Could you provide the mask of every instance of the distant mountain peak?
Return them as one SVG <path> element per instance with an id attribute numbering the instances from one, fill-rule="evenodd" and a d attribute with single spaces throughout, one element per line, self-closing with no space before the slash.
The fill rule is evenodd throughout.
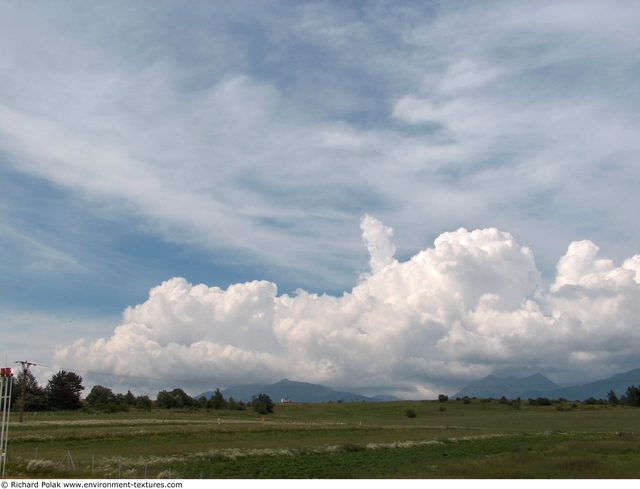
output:
<path id="1" fill-rule="evenodd" d="M 479 380 L 471 382 L 465 387 L 455 394 L 454 397 L 463 397 L 498 398 L 503 397 L 514 398 L 519 396 L 522 392 L 531 391 L 544 391 L 558 388 L 560 387 L 542 374 L 538 373 L 523 377 L 510 376 L 506 377 L 499 377 L 494 374 L 491 374 Z"/>
<path id="2" fill-rule="evenodd" d="M 335 402 L 342 401 L 346 402 L 359 401 L 380 401 L 381 399 L 374 398 L 349 392 L 341 392 L 322 385 L 290 380 L 286 378 L 272 384 L 265 385 L 261 384 L 233 386 L 221 391 L 226 398 L 232 397 L 237 400 L 249 401 L 255 395 L 262 393 L 269 395 L 274 401 L 278 401 L 283 398 L 289 399 L 293 402 L 303 402 L 307 403 L 322 402 Z"/>
<path id="3" fill-rule="evenodd" d="M 613 390 L 618 395 L 622 395 L 629 385 L 640 385 L 640 367 L 631 370 L 613 375 L 604 379 L 567 387 L 561 387 L 539 372 L 525 377 L 517 377 L 513 376 L 502 378 L 491 375 L 472 382 L 452 396 L 459 397 L 498 398 L 504 396 L 510 398 L 520 397 L 525 398 L 534 397 L 565 398 L 571 400 L 583 400 L 590 397 L 605 399 L 609 391 Z"/>

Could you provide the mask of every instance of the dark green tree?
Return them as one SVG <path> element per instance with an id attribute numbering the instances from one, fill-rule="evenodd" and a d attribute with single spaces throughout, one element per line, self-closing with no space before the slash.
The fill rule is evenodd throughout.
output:
<path id="1" fill-rule="evenodd" d="M 216 388 L 216 389 L 211 399 L 211 404 L 212 408 L 217 410 L 224 409 L 226 408 L 227 404 L 227 403 L 224 397 L 219 388 Z"/>
<path id="2" fill-rule="evenodd" d="M 116 396 L 110 388 L 99 385 L 94 385 L 86 397 L 86 401 L 89 406 L 96 407 L 100 407 L 118 402 Z"/>
<path id="3" fill-rule="evenodd" d="M 124 400 L 126 404 L 131 406 L 135 405 L 136 401 L 136 398 L 133 393 L 129 390 L 128 390 L 124 397 Z"/>
<path id="4" fill-rule="evenodd" d="M 158 407 L 168 409 L 178 407 L 183 407 L 178 401 L 168 390 L 163 390 L 158 392 L 156 399 L 156 403 Z"/>
<path id="5" fill-rule="evenodd" d="M 227 409 L 232 410 L 238 410 L 240 409 L 238 404 L 233 397 L 230 397 L 227 402 Z"/>
<path id="6" fill-rule="evenodd" d="M 138 396 L 135 400 L 135 404 L 136 408 L 141 409 L 150 410 L 153 404 L 149 397 L 150 396 L 144 395 L 140 396 Z"/>
<path id="7" fill-rule="evenodd" d="M 126 397 L 122 394 L 114 394 L 111 389 L 100 385 L 95 385 L 85 399 L 88 407 L 99 410 L 109 412 L 115 412 L 126 411 L 130 408 L 126 401 Z"/>
<path id="8" fill-rule="evenodd" d="M 157 403 L 158 407 L 168 408 L 176 408 L 189 407 L 197 405 L 196 401 L 188 395 L 180 388 L 176 388 L 169 392 L 165 390 L 159 392 L 157 396 Z"/>
<path id="9" fill-rule="evenodd" d="M 48 409 L 47 395 L 44 388 L 38 385 L 37 381 L 32 373 L 27 370 L 25 377 L 25 402 L 24 407 L 26 411 L 40 411 Z M 23 373 L 22 371 L 17 374 L 13 388 L 12 397 L 16 403 L 19 403 L 21 389 L 22 383 Z"/>
<path id="10" fill-rule="evenodd" d="M 251 404 L 256 412 L 262 414 L 266 414 L 273 413 L 274 405 L 271 399 L 266 393 L 261 393 L 257 396 L 253 396 Z"/>
<path id="11" fill-rule="evenodd" d="M 73 410 L 81 408 L 82 404 L 80 400 L 80 395 L 84 388 L 82 384 L 83 378 L 75 373 L 62 370 L 52 376 L 47 385 L 45 390 L 47 395 L 48 403 L 50 408 L 56 410 Z"/>
<path id="12" fill-rule="evenodd" d="M 608 394 L 607 395 L 607 399 L 610 405 L 617 405 L 619 402 L 619 400 L 616 394 L 613 390 L 610 390 Z"/>
<path id="13" fill-rule="evenodd" d="M 635 406 L 640 406 L 640 386 L 638 387 L 632 385 L 628 387 L 621 401 L 628 405 Z"/>
<path id="14" fill-rule="evenodd" d="M 449 399 L 447 395 L 441 394 L 439 395 L 438 396 L 438 401 L 442 403 L 448 402 Z"/>

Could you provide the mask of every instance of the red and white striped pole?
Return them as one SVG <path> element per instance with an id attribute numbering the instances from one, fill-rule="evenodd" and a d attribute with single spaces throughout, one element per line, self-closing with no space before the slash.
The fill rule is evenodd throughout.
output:
<path id="1" fill-rule="evenodd" d="M 1 477 L 5 478 L 5 471 L 7 456 L 8 428 L 9 428 L 11 404 L 11 398 L 13 382 L 13 373 L 11 368 L 5 367 L 0 368 L 0 404 L 1 414 L 0 437 L 0 469 Z"/>

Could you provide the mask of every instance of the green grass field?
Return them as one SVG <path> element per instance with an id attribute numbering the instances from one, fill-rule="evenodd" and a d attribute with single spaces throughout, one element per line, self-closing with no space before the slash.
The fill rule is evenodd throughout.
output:
<path id="1" fill-rule="evenodd" d="M 105 414 L 74 412 L 27 414 L 22 425 L 15 418 L 10 426 L 7 468 L 7 477 L 238 478 L 616 478 L 640 478 L 640 409 L 620 406 L 529 406 L 525 402 L 519 410 L 498 402 L 451 402 L 413 401 L 386 403 L 344 403 L 277 406 L 274 414 L 262 416 L 250 411 L 160 410 Z M 407 408 L 416 411 L 416 418 L 406 417 Z"/>

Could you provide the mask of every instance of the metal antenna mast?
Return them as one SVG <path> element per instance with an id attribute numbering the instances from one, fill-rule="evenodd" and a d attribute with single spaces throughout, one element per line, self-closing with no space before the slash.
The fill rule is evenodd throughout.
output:
<path id="1" fill-rule="evenodd" d="M 23 417 L 25 404 L 26 388 L 26 375 L 29 370 L 29 366 L 37 366 L 37 364 L 26 361 L 16 361 L 15 364 L 21 364 L 22 368 L 21 394 L 20 402 L 19 421 L 21 424 L 23 421 Z"/>
<path id="2" fill-rule="evenodd" d="M 1 413 L 0 436 L 0 469 L 1 477 L 4 479 L 7 454 L 8 429 L 9 425 L 11 402 L 11 398 L 13 382 L 13 373 L 11 369 L 4 367 L 0 369 L 0 403 Z"/>

